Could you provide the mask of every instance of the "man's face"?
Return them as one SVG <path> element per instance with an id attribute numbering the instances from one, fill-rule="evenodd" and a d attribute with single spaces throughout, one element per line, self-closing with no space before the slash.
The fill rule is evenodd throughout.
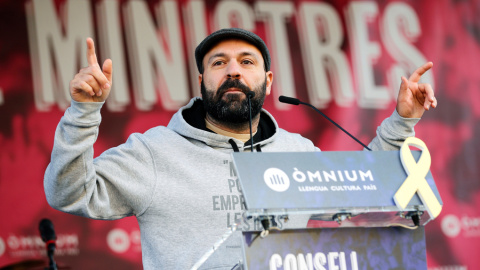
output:
<path id="1" fill-rule="evenodd" d="M 257 115 L 261 110 L 265 96 L 270 94 L 273 75 L 271 71 L 265 72 L 263 58 L 261 52 L 254 46 L 242 40 L 227 40 L 219 43 L 208 52 L 203 59 L 204 73 L 199 76 L 199 80 L 206 111 L 213 118 L 221 122 L 234 124 L 248 122 L 249 114 L 246 93 L 250 91 L 254 91 L 256 95 L 252 99 L 252 116 Z"/>

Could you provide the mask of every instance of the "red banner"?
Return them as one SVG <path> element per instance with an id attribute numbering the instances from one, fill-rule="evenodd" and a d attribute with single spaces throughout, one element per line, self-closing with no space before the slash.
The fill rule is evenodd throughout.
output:
<path id="1" fill-rule="evenodd" d="M 476 256 L 480 250 L 480 182 L 479 178 L 480 150 L 480 19 L 480 1 L 379 1 L 252 1 L 166 0 L 144 1 L 2 0 L 0 4 L 0 151 L 0 267 L 28 260 L 46 260 L 46 251 L 38 232 L 38 223 L 43 217 L 53 220 L 58 237 L 56 258 L 60 265 L 83 269 L 141 269 L 140 233 L 135 218 L 129 218 L 117 221 L 95 221 L 59 212 L 48 206 L 43 190 L 43 176 L 50 159 L 56 125 L 70 102 L 68 84 L 80 67 L 87 66 L 85 56 L 85 37 L 95 38 L 99 59 L 113 59 L 115 73 L 112 94 L 102 112 L 103 118 L 95 148 L 95 155 L 124 142 L 131 132 L 143 132 L 156 125 L 166 125 L 175 111 L 192 97 L 198 95 L 197 74 L 193 53 L 195 47 L 207 34 L 224 27 L 241 27 L 252 31 L 264 38 L 272 53 L 272 70 L 275 75 L 272 95 L 267 98 L 265 106 L 276 118 L 282 128 L 304 135 L 324 151 L 361 150 L 357 143 L 309 109 L 280 104 L 277 100 L 278 95 L 292 96 L 313 104 L 364 142 L 369 142 L 375 135 L 375 129 L 394 109 L 401 76 L 409 74 L 426 61 L 433 61 L 434 67 L 423 79 L 433 85 L 439 103 L 438 108 L 427 112 L 416 128 L 416 136 L 426 142 L 432 156 L 431 170 L 444 203 L 441 215 L 426 226 L 428 269 L 478 269 L 480 264 Z"/>

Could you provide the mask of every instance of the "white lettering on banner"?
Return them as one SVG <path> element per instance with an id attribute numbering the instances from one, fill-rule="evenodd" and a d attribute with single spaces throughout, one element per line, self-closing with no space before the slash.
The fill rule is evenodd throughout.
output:
<path id="1" fill-rule="evenodd" d="M 332 186 L 331 189 L 333 191 L 358 191 L 363 190 L 358 186 L 354 185 L 346 186 L 348 185 L 345 185 L 341 186 Z"/>
<path id="2" fill-rule="evenodd" d="M 317 252 L 314 257 L 314 261 L 313 261 L 315 268 L 315 269 L 320 270 L 325 270 L 327 269 L 323 266 L 326 265 L 327 261 L 325 254 L 318 252 Z"/>
<path id="3" fill-rule="evenodd" d="M 479 230 L 480 228 L 480 217 L 473 217 L 463 216 L 461 220 L 464 228 L 470 229 L 474 229 Z"/>
<path id="4" fill-rule="evenodd" d="M 105 58 L 110 58 L 114 64 L 114 72 L 115 76 L 112 77 L 112 88 L 109 96 L 106 102 L 107 108 L 111 111 L 122 111 L 126 105 L 130 103 L 128 88 L 126 63 L 124 55 L 124 49 L 121 28 L 121 23 L 119 9 L 119 1 L 115 0 L 105 0 L 99 2 L 97 6 L 98 32 L 100 54 Z"/>
<path id="5" fill-rule="evenodd" d="M 19 235 L 11 234 L 6 240 L 6 244 L 0 237 L 0 255 L 7 253 L 9 257 L 18 258 L 28 258 L 34 256 L 46 256 L 46 247 L 40 236 L 34 235 Z M 74 234 L 60 234 L 57 235 L 55 255 L 61 256 L 68 255 L 79 255 L 79 242 L 78 235 Z"/>
<path id="6" fill-rule="evenodd" d="M 269 269 L 272 270 L 276 270 L 277 268 L 282 266 L 283 262 L 282 261 L 282 257 L 278 254 L 273 254 L 270 259 L 269 264 Z"/>
<path id="7" fill-rule="evenodd" d="M 363 1 L 361 2 L 353 2 L 349 3 L 345 16 L 347 21 L 347 25 L 349 29 L 349 37 L 351 41 L 353 60 L 353 68 L 356 72 L 356 78 L 358 82 L 359 101 L 359 106 L 366 108 L 381 108 L 386 106 L 390 101 L 391 97 L 385 85 L 376 85 L 373 70 L 373 66 L 381 55 L 380 43 L 369 40 L 368 29 L 368 23 L 373 21 L 378 15 L 378 8 L 377 3 L 369 1 Z"/>
<path id="8" fill-rule="evenodd" d="M 70 105 L 69 82 L 80 67 L 87 66 L 85 37 L 93 36 L 93 23 L 90 4 L 90 1 L 67 1 L 63 7 L 62 17 L 57 16 L 52 0 L 32 0 L 26 3 L 26 8 L 29 40 L 34 88 L 34 98 L 37 109 L 43 111 L 49 110 L 52 105 L 57 103 L 59 107 L 65 109 Z"/>
<path id="9" fill-rule="evenodd" d="M 344 180 L 343 175 L 341 171 L 337 171 L 338 176 L 340 181 L 343 182 L 344 182 Z"/>
<path id="10" fill-rule="evenodd" d="M 357 253 L 354 251 L 353 250 L 350 254 L 350 258 L 352 269 L 353 270 L 358 270 L 358 266 Z"/>
<path id="11" fill-rule="evenodd" d="M 313 258 L 311 253 L 307 253 L 306 256 L 304 254 L 300 253 L 297 256 L 297 263 L 298 269 L 303 269 L 308 270 L 306 269 L 311 269 L 313 270 Z"/>
<path id="12" fill-rule="evenodd" d="M 356 171 L 352 170 L 351 173 L 352 171 L 352 175 L 351 177 L 349 173 L 346 169 L 344 172 L 345 174 L 345 178 L 346 176 L 347 180 L 352 181 L 352 182 L 357 181 L 357 176 Z"/>
<path id="13" fill-rule="evenodd" d="M 294 172 L 293 172 L 292 176 L 294 179 L 296 181 L 301 183 L 305 181 L 306 179 L 306 177 L 304 173 L 300 171 L 296 168 L 294 168 Z"/>
<path id="14" fill-rule="evenodd" d="M 265 21 L 268 30 L 266 42 L 269 44 L 269 49 L 272 60 L 271 70 L 276 74 L 275 77 L 278 82 L 272 86 L 274 89 L 273 94 L 276 101 L 280 95 L 284 95 L 294 97 L 296 96 L 294 83 L 293 82 L 293 74 L 290 51 L 289 42 L 287 36 L 286 25 L 286 21 L 290 19 L 294 13 L 294 6 L 292 2 L 259 1 L 255 4 L 255 8 L 258 18 Z M 285 110 L 291 106 L 287 104 L 276 102 L 275 107 L 280 110 Z"/>
<path id="15" fill-rule="evenodd" d="M 450 214 L 443 217 L 441 223 L 441 229 L 445 235 L 452 238 L 457 237 L 461 235 L 464 237 L 480 237 L 480 217 L 475 217 L 463 216 L 460 218 L 453 214 Z"/>
<path id="16" fill-rule="evenodd" d="M 27 249 L 40 248 L 45 245 L 44 244 L 42 240 L 39 236 L 22 236 L 10 235 L 7 239 L 7 243 L 9 248 L 13 250 L 22 249 Z"/>
<path id="17" fill-rule="evenodd" d="M 357 252 L 351 251 L 349 257 L 349 263 L 348 265 L 345 252 L 330 252 L 326 254 L 318 251 L 314 256 L 311 252 L 305 255 L 302 253 L 297 254 L 297 256 L 291 253 L 287 254 L 283 259 L 280 254 L 274 254 L 270 257 L 269 264 L 269 270 L 276 270 L 282 267 L 285 270 L 314 270 L 312 269 L 321 270 L 358 270 Z"/>
<path id="18" fill-rule="evenodd" d="M 319 182 L 323 181 L 321 179 L 321 175 L 319 171 L 317 171 L 314 173 L 313 173 L 309 171 L 307 171 L 308 178 L 310 182 L 314 182 L 315 178 Z"/>
<path id="19" fill-rule="evenodd" d="M 301 171 L 294 167 L 294 172 L 292 173 L 292 177 L 296 182 L 302 183 L 308 178 L 310 182 L 314 182 L 315 178 L 319 182 L 345 182 L 345 178 L 351 182 L 356 182 L 360 176 L 360 181 L 365 182 L 366 180 L 375 181 L 371 170 L 364 171 L 362 170 L 350 170 L 352 171 L 345 170 L 341 170 L 333 171 L 335 170 L 325 171 L 314 171 L 316 172 L 307 171 L 307 174 Z M 321 179 L 323 174 L 323 180 Z"/>
<path id="20" fill-rule="evenodd" d="M 328 191 L 329 189 L 327 187 L 323 186 L 299 186 L 298 189 L 301 192 L 319 191 Z"/>
<path id="21" fill-rule="evenodd" d="M 186 3 L 184 10 L 184 19 L 186 35 L 187 53 L 189 61 L 190 81 L 193 96 L 200 96 L 200 87 L 198 81 L 198 72 L 196 63 L 194 53 L 196 47 L 204 38 L 208 34 L 207 30 L 205 14 L 205 3 L 201 0 L 191 0 Z"/>
<path id="22" fill-rule="evenodd" d="M 440 266 L 434 267 L 429 267 L 428 270 L 467 270 L 469 269 L 468 266 L 464 265 L 444 265 Z"/>
<path id="23" fill-rule="evenodd" d="M 18 249 L 20 245 L 18 239 L 15 235 L 10 235 L 12 236 L 9 236 L 7 240 L 7 245 L 8 243 L 9 248 L 14 249 Z"/>
<path id="24" fill-rule="evenodd" d="M 295 255 L 291 254 L 287 254 L 284 259 L 284 270 L 297 270 L 296 258 Z"/>
<path id="25" fill-rule="evenodd" d="M 72 235 L 63 235 L 58 237 L 56 243 L 58 248 L 69 247 L 77 247 L 79 246 L 79 242 L 78 235 L 74 234 L 70 234 Z"/>
<path id="26" fill-rule="evenodd" d="M 362 188 L 360 186 L 356 185 L 348 185 L 334 186 L 330 186 L 329 188 L 326 186 L 298 186 L 298 191 L 303 192 L 315 192 L 330 191 L 328 190 L 335 191 L 358 191 L 362 190 L 369 191 L 373 191 L 377 190 L 377 189 L 376 185 L 371 184 L 369 185 L 363 185 Z"/>
<path id="27" fill-rule="evenodd" d="M 0 238 L 0 258 L 4 253 L 6 248 L 5 243 L 1 237 Z"/>
<path id="28" fill-rule="evenodd" d="M 330 182 L 330 180 L 336 182 L 337 182 L 337 179 L 334 171 L 326 172 L 328 171 L 323 171 L 323 176 L 325 180 L 325 182 Z"/>
<path id="29" fill-rule="evenodd" d="M 157 97 L 155 89 L 157 89 L 160 96 L 163 107 L 168 110 L 176 110 L 189 100 L 187 79 L 184 61 L 183 49 L 178 14 L 177 2 L 170 0 L 161 1 L 156 11 L 156 17 L 159 28 L 155 28 L 153 20 L 148 9 L 147 3 L 143 1 L 131 1 L 127 3 L 125 9 L 126 29 L 129 59 L 132 70 L 132 79 L 137 108 L 141 110 L 150 110 L 157 101 Z"/>
<path id="30" fill-rule="evenodd" d="M 374 181 L 373 176 L 371 171 L 369 170 L 366 172 L 360 170 L 358 171 L 360 175 L 361 181 L 365 181 L 367 178 L 371 181 Z"/>
<path id="31" fill-rule="evenodd" d="M 428 61 L 418 49 L 414 47 L 411 43 L 415 42 L 421 35 L 420 23 L 416 14 L 412 7 L 405 3 L 398 2 L 388 5 L 384 12 L 380 29 L 381 36 L 386 49 L 389 53 L 398 63 L 391 67 L 388 75 L 390 86 L 401 85 L 401 76 L 405 76 L 409 71 L 414 70 Z M 427 81 L 434 87 L 433 82 L 432 71 L 422 74 L 422 81 Z M 391 88 L 395 90 L 394 97 L 398 96 L 398 88 Z"/>
<path id="32" fill-rule="evenodd" d="M 255 27 L 255 21 L 253 9 L 245 2 L 241 1 L 236 1 L 229 0 L 225 1 L 220 1 L 217 5 L 214 14 L 214 18 L 215 30 L 220 29 L 233 27 L 242 28 L 247 29 L 245 30 L 253 31 Z"/>
<path id="33" fill-rule="evenodd" d="M 340 106 L 350 106 L 354 99 L 353 86 L 347 58 L 345 54 L 340 48 L 344 39 L 344 35 L 343 30 L 339 16 L 330 4 L 324 3 L 318 3 L 304 2 L 300 4 L 297 20 L 300 26 L 298 30 L 300 35 L 304 68 L 306 75 L 310 103 L 315 106 L 321 108 L 326 108 L 332 97 L 331 92 L 333 92 L 335 103 Z M 330 75 L 331 87 L 328 83 L 328 75 Z"/>
<path id="34" fill-rule="evenodd" d="M 299 183 L 304 183 L 308 177 L 310 183 L 315 182 L 315 178 L 319 184 L 323 182 L 321 175 L 326 182 L 345 182 L 344 178 L 347 178 L 351 182 L 358 181 L 357 172 L 360 177 L 360 181 L 365 182 L 366 180 L 375 181 L 371 170 L 366 171 L 358 170 L 357 171 L 353 170 L 351 172 L 354 177 L 351 176 L 347 170 L 327 171 L 314 171 L 316 172 L 307 171 L 307 174 L 295 168 L 292 174 L 292 178 Z M 271 189 L 278 192 L 286 191 L 290 185 L 290 180 L 287 174 L 278 168 L 269 168 L 264 173 L 264 180 L 267 186 Z M 359 185 L 341 185 L 331 186 L 328 188 L 325 186 L 306 186 L 298 186 L 298 190 L 301 192 L 322 191 L 355 191 L 362 190 Z M 363 185 L 363 190 L 377 190 L 376 186 L 373 184 L 368 185 Z M 234 180 L 229 180 L 229 187 L 231 193 L 231 188 L 235 186 Z M 214 200 L 214 211 L 216 207 L 215 200 Z"/>
<path id="35" fill-rule="evenodd" d="M 339 268 L 336 264 L 335 261 L 339 256 L 338 252 L 329 252 L 327 256 L 328 264 L 330 266 L 332 266 L 331 268 L 329 267 L 329 270 L 339 270 Z M 331 269 L 332 268 L 334 269 Z"/>
<path id="36" fill-rule="evenodd" d="M 413 45 L 421 35 L 421 27 L 415 10 L 406 2 L 393 2 L 386 5 L 382 15 L 375 1 L 352 1 L 346 7 L 345 17 L 350 52 L 345 50 L 345 37 L 340 14 L 330 3 L 300 1 L 297 11 L 294 2 L 284 1 L 217 1 L 214 12 L 208 13 L 204 0 L 193 0 L 180 3 L 172 0 L 159 0 L 153 16 L 150 11 L 147 2 L 136 0 L 121 3 L 115 0 L 104 0 L 95 5 L 97 20 L 99 59 L 112 58 L 115 68 L 113 88 L 106 107 L 111 111 L 124 111 L 131 102 L 128 90 L 128 70 L 130 74 L 135 107 L 140 110 L 151 110 L 160 104 L 165 110 L 174 111 L 187 102 L 192 94 L 196 96 L 200 94 L 194 52 L 196 45 L 209 33 L 206 14 L 212 16 L 212 31 L 225 27 L 235 26 L 256 32 L 256 20 L 265 24 L 265 40 L 271 51 L 272 69 L 275 73 L 274 95 L 297 96 L 293 77 L 297 63 L 292 63 L 292 54 L 289 45 L 292 40 L 288 38 L 289 20 L 295 19 L 298 32 L 306 84 L 310 103 L 320 108 L 326 108 L 333 100 L 338 106 L 349 107 L 356 100 L 361 108 L 383 108 L 396 98 L 401 75 L 406 75 L 425 62 L 427 58 Z M 54 0 L 28 0 L 26 7 L 34 89 L 34 100 L 38 110 L 48 111 L 55 104 L 64 109 L 70 104 L 68 84 L 80 67 L 87 66 L 85 38 L 94 34 L 91 1 L 79 1 L 67 0 L 62 2 L 60 15 L 55 11 Z M 374 71 L 374 66 L 382 54 L 381 46 L 396 62 L 385 70 Z M 379 28 L 381 40 L 370 40 L 369 29 Z M 279 110 L 292 108 L 275 100 L 273 105 Z M 433 73 L 425 73 L 423 81 L 433 84 Z M 185 57 L 188 57 L 190 77 L 186 70 Z M 130 57 L 128 69 L 123 55 Z M 123 37 L 127 42 L 127 47 L 123 48 Z M 124 33 L 122 33 L 122 18 L 124 22 Z M 0 90 L 0 106 L 2 101 L 2 94 Z M 185 30 L 185 36 L 181 30 L 182 25 Z M 348 54 L 352 55 L 350 64 Z M 192 90 L 190 95 L 189 82 Z"/>
<path id="37" fill-rule="evenodd" d="M 135 250 L 141 252 L 141 235 L 140 230 L 133 230 L 135 231 L 131 231 L 130 236 L 130 240 L 132 245 L 133 244 L 135 246 Z"/>

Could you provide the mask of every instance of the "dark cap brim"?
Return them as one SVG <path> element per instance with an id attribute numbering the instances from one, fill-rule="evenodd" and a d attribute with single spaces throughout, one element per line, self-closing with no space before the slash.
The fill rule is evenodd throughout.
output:
<path id="1" fill-rule="evenodd" d="M 267 47 L 264 41 L 260 37 L 253 33 L 249 31 L 243 29 L 237 28 L 225 28 L 227 29 L 222 29 L 215 32 L 206 37 L 197 47 L 195 51 L 195 55 L 197 67 L 199 73 L 203 73 L 203 59 L 208 52 L 217 44 L 222 41 L 230 39 L 240 39 L 252 44 L 261 52 L 263 57 L 266 71 L 270 71 L 270 55 Z"/>

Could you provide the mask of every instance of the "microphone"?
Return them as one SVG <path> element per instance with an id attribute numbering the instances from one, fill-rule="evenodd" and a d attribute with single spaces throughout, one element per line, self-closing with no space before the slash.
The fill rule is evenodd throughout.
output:
<path id="1" fill-rule="evenodd" d="M 47 246 L 51 244 L 55 245 L 56 235 L 54 230 L 53 223 L 48 219 L 42 219 L 39 224 L 39 229 L 42 240 L 47 244 Z"/>
<path id="2" fill-rule="evenodd" d="M 55 243 L 57 238 L 54 229 L 53 223 L 48 219 L 42 219 L 39 224 L 39 228 L 40 234 L 42 239 L 46 244 L 47 251 L 50 262 L 49 265 L 49 269 L 53 269 L 56 270 L 57 268 L 56 264 L 53 258 L 53 256 L 56 245 Z"/>
<path id="3" fill-rule="evenodd" d="M 300 104 L 300 100 L 295 98 L 283 96 L 280 96 L 279 99 L 280 102 L 289 104 L 294 105 L 298 105 Z"/>
<path id="4" fill-rule="evenodd" d="M 253 141 L 252 124 L 252 120 L 251 103 L 251 97 L 252 99 L 255 95 L 255 93 L 254 91 L 250 91 L 246 93 L 247 99 L 248 97 L 249 115 L 249 121 L 250 135 L 251 149 L 252 154 L 253 152 Z"/>
<path id="5" fill-rule="evenodd" d="M 289 104 L 294 105 L 300 105 L 298 104 L 306 105 L 312 108 L 337 127 L 361 145 L 366 149 L 370 151 L 372 151 L 372 150 L 348 132 L 322 112 L 312 105 L 308 103 L 303 102 L 298 99 L 290 97 L 282 96 L 280 96 L 279 99 L 280 102 Z"/>

